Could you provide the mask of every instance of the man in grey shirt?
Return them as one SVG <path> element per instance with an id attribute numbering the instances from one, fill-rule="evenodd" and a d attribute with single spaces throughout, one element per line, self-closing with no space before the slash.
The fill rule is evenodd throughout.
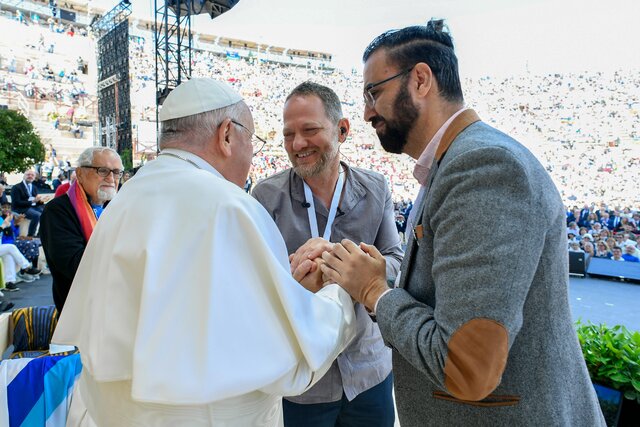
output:
<path id="1" fill-rule="evenodd" d="M 398 234 L 395 226 L 391 196 L 384 177 L 378 173 L 348 166 L 340 161 L 339 145 L 346 140 L 349 130 L 349 120 L 343 117 L 340 100 L 332 89 L 310 82 L 305 82 L 295 88 L 287 98 L 283 114 L 285 147 L 293 167 L 259 182 L 252 194 L 271 215 L 282 233 L 291 257 L 292 268 L 318 250 L 331 250 L 333 243 L 345 239 L 375 245 L 385 258 L 387 277 L 391 279 L 396 276 L 403 255 Z M 301 396 L 285 398 L 283 406 L 285 426 L 329 427 L 337 425 L 360 426 L 393 426 L 395 416 L 392 395 L 391 350 L 384 346 L 378 326 L 371 319 L 363 305 L 356 304 L 357 330 L 356 338 L 337 359 L 327 374 L 312 388 Z"/>

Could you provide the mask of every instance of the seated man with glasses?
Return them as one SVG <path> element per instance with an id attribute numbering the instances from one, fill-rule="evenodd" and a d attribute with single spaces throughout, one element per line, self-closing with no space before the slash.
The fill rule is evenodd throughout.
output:
<path id="1" fill-rule="evenodd" d="M 61 312 L 79 264 L 92 232 L 107 203 L 115 196 L 119 181 L 123 174 L 123 163 L 116 151 L 105 147 L 90 147 L 83 151 L 78 160 L 77 179 L 70 187 L 67 193 L 54 199 L 46 205 L 41 218 L 40 232 L 42 244 L 53 279 L 53 296 L 56 307 Z"/>

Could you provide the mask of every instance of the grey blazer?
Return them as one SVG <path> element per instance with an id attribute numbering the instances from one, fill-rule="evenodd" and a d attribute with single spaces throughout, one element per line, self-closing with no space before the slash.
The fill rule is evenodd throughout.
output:
<path id="1" fill-rule="evenodd" d="M 401 269 L 400 286 L 380 299 L 377 309 L 377 320 L 385 342 L 392 347 L 396 398 L 401 426 L 570 426 L 596 426 L 605 425 L 579 346 L 568 303 L 568 267 L 563 203 L 551 178 L 533 155 L 515 140 L 482 122 L 475 122 L 440 144 L 450 144 L 444 156 L 439 152 L 429 177 L 429 186 L 422 201 L 418 201 L 416 223 L 423 236 L 411 239 Z"/>

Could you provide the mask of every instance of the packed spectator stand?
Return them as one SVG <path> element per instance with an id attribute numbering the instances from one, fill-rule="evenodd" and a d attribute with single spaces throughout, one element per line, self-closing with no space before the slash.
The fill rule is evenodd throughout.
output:
<path id="1" fill-rule="evenodd" d="M 467 104 L 474 107 L 484 120 L 514 136 L 526 145 L 548 169 L 567 204 L 608 202 L 613 205 L 638 209 L 640 205 L 640 195 L 637 190 L 638 178 L 634 171 L 640 164 L 640 70 L 626 70 L 613 73 L 589 72 L 574 74 L 527 75 L 504 78 L 467 78 L 463 84 Z M 293 87 L 304 80 L 313 80 L 334 88 L 342 100 L 345 115 L 351 122 L 350 143 L 342 146 L 342 153 L 351 164 L 376 170 L 388 177 L 396 202 L 407 202 L 417 195 L 417 185 L 411 175 L 413 163 L 409 158 L 390 155 L 380 150 L 373 129 L 362 120 L 362 77 L 359 73 L 318 66 L 303 67 L 274 62 L 261 61 L 259 54 L 246 57 L 196 49 L 193 62 L 193 75 L 223 78 L 244 95 L 252 108 L 258 133 L 272 143 L 254 163 L 253 173 L 257 180 L 289 166 L 281 142 L 281 112 L 286 96 Z M 132 103 L 140 121 L 154 121 L 153 74 L 154 57 L 152 35 L 137 28 L 131 32 L 137 34 L 130 50 L 132 69 Z"/>
<path id="2" fill-rule="evenodd" d="M 523 75 L 507 77 L 466 78 L 463 85 L 467 105 L 472 106 L 483 119 L 524 143 L 543 163 L 553 178 L 567 206 L 567 253 L 583 254 L 586 263 L 597 260 L 640 267 L 640 193 L 638 189 L 640 158 L 640 70 L 625 70 L 613 73 L 589 72 L 573 74 Z M 46 160 L 35 168 L 39 175 L 35 183 L 42 193 L 52 191 L 66 179 L 58 174 L 71 171 L 78 153 L 94 143 L 98 119 L 95 44 L 85 24 L 65 22 L 32 12 L 5 8 L 5 2 L 0 1 L 0 25 L 4 31 L 0 43 L 0 105 L 19 110 L 32 121 L 46 147 Z M 333 69 L 329 55 L 306 58 L 282 48 L 238 44 L 209 35 L 194 38 L 193 76 L 208 76 L 224 79 L 241 92 L 254 112 L 256 133 L 268 140 L 268 145 L 254 160 L 247 187 L 265 177 L 287 168 L 290 164 L 282 144 L 282 110 L 287 93 L 302 81 L 313 80 L 333 88 L 342 100 L 344 113 L 352 123 L 348 143 L 341 145 L 342 157 L 351 165 L 375 170 L 387 177 L 396 207 L 396 225 L 402 239 L 406 243 L 407 220 L 419 187 L 412 175 L 413 162 L 409 157 L 386 154 L 380 147 L 374 131 L 362 118 L 362 76 L 357 71 Z M 130 47 L 129 51 L 135 164 L 152 159 L 156 154 L 155 65 L 153 37 L 149 23 L 133 19 L 130 25 Z M 46 270 L 46 261 L 39 250 L 39 239 L 18 241 L 29 254 L 30 267 L 21 272 L 21 280 L 29 282 L 29 274 Z M 17 357 L 28 355 L 27 349 L 47 354 L 50 336 L 42 336 L 43 348 L 15 349 Z M 72 379 L 79 371 L 79 356 L 64 359 L 71 365 L 66 371 Z M 12 225 L 13 235 L 27 235 L 28 220 Z M 47 319 L 46 326 L 58 320 L 51 307 L 36 317 Z M 22 174 L 6 177 L 2 174 L 0 185 L 20 183 Z M 85 9 L 77 11 L 83 22 L 88 23 L 91 17 Z M 0 311 L 10 310 L 9 304 L 0 302 Z M 8 330 L 8 318 L 4 318 L 1 328 Z M 32 1 L 34 6 L 43 6 L 43 1 Z M 0 335 L 0 349 L 7 344 Z"/>
<path id="3" fill-rule="evenodd" d="M 633 172 L 640 164 L 640 70 L 626 70 L 613 73 L 589 72 L 574 74 L 523 75 L 508 77 L 466 78 L 463 84 L 467 105 L 473 106 L 482 118 L 523 142 L 547 167 L 567 205 L 608 203 L 612 208 L 640 210 L 637 173 Z M 250 179 L 253 183 L 290 165 L 281 143 L 281 112 L 286 96 L 293 87 L 304 80 L 313 80 L 333 88 L 342 99 L 345 116 L 352 122 L 349 142 L 341 147 L 343 158 L 352 165 L 376 170 L 387 176 L 397 208 L 399 221 L 418 189 L 412 174 L 413 161 L 405 156 L 388 155 L 379 148 L 373 129 L 362 120 L 362 75 L 353 70 L 345 71 L 333 68 L 328 54 L 311 55 L 307 58 L 287 54 L 290 50 L 236 42 L 205 34 L 195 34 L 192 69 L 194 76 L 211 76 L 226 80 L 242 93 L 253 110 L 257 133 L 270 142 L 255 160 Z M 97 122 L 95 55 L 94 41 L 83 24 L 65 23 L 16 10 L 4 12 L 1 18 L 9 36 L 0 41 L 0 77 L 2 81 L 1 103 L 25 110 L 47 144 L 51 144 L 59 151 L 55 162 L 49 155 L 43 169 L 48 177 L 53 177 L 69 165 L 81 150 L 92 143 L 94 130 L 81 125 Z M 151 23 L 132 18 L 130 26 L 130 71 L 135 163 L 155 157 L 155 56 Z M 84 22 L 91 20 L 85 9 Z M 76 10 L 79 18 L 84 11 Z"/>
<path id="4" fill-rule="evenodd" d="M 20 111 L 29 118 L 45 145 L 53 144 L 59 151 L 58 160 L 73 159 L 86 147 L 93 145 L 92 126 L 97 120 L 97 115 L 95 71 L 89 73 L 89 69 L 95 69 L 93 41 L 88 38 L 86 28 L 65 24 L 58 20 L 47 20 L 39 15 L 2 10 L 0 18 L 4 36 L 0 42 L 0 104 Z M 59 165 L 48 158 L 43 167 L 50 169 L 52 174 Z"/>

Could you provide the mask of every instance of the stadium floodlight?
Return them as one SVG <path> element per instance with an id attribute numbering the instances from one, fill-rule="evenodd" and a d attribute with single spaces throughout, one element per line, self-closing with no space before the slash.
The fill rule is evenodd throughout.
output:
<path id="1" fill-rule="evenodd" d="M 228 11 L 237 4 L 240 0 L 166 0 L 166 5 L 177 15 L 197 15 L 207 13 L 211 16 L 212 19 Z"/>

